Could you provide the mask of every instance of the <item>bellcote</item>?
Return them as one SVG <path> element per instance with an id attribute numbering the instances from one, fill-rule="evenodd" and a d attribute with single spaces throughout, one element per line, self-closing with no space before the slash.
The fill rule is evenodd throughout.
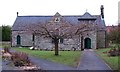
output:
<path id="1" fill-rule="evenodd" d="M 61 16 L 58 12 L 54 15 L 54 22 L 60 22 Z"/>

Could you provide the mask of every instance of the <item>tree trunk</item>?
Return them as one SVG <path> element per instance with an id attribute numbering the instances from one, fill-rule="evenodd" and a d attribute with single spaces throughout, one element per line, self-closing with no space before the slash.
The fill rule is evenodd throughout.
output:
<path id="1" fill-rule="evenodd" d="M 55 55 L 58 56 L 59 54 L 58 45 L 58 41 L 56 41 L 54 42 L 55 48 Z"/>
<path id="2" fill-rule="evenodd" d="M 33 41 L 33 49 L 31 50 L 35 50 L 35 41 Z"/>

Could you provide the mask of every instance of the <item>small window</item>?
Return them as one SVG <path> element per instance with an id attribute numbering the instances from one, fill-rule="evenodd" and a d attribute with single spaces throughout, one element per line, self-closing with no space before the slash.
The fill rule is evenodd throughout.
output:
<path id="1" fill-rule="evenodd" d="M 62 39 L 61 37 L 59 40 L 59 43 L 63 43 L 64 41 L 63 37 Z M 51 42 L 54 43 L 54 40 L 52 38 Z"/>
<path id="2" fill-rule="evenodd" d="M 35 35 L 33 33 L 32 37 L 32 41 L 36 40 L 35 39 Z"/>
<path id="3" fill-rule="evenodd" d="M 63 43 L 64 41 L 64 39 L 62 37 L 60 40 L 60 43 Z"/>

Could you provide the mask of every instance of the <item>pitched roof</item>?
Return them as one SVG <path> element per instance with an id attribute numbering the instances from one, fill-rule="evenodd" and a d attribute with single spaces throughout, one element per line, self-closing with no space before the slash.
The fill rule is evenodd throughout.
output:
<path id="1" fill-rule="evenodd" d="M 51 20 L 53 16 L 17 16 L 17 17 L 12 27 L 12 30 L 25 30 L 26 29 L 25 26 L 32 24 L 43 24 L 41 23 L 45 24 L 43 23 L 47 22 Z M 87 12 L 83 15 L 67 15 L 69 16 L 65 15 L 67 16 L 62 16 L 63 19 L 64 17 L 64 21 L 65 20 L 70 23 L 73 24 L 78 24 L 79 20 L 77 19 L 96 19 L 96 23 L 100 26 L 105 26 L 104 20 L 102 20 L 100 15 L 91 15 Z M 57 16 L 61 16 L 59 13 L 56 13 L 54 16 L 56 15 Z"/>
<path id="2" fill-rule="evenodd" d="M 85 11 L 84 15 L 83 15 L 78 18 L 83 20 L 84 19 L 96 19 L 96 17 L 91 15 L 90 13 L 86 12 Z"/>

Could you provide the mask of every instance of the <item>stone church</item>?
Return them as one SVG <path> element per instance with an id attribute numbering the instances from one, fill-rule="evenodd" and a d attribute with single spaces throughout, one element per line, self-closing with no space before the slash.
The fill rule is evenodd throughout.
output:
<path id="1" fill-rule="evenodd" d="M 82 36 L 78 37 L 75 39 L 63 39 L 59 41 L 59 49 L 64 50 L 73 50 L 71 49 L 76 48 L 78 50 L 82 49 L 80 48 L 91 49 L 102 48 L 106 47 L 106 27 L 104 19 L 104 9 L 103 5 L 101 5 L 100 10 L 101 14 L 97 15 L 92 15 L 88 12 L 86 12 L 82 15 L 65 15 L 63 16 L 58 13 L 58 11 L 55 15 L 51 16 L 19 16 L 17 11 L 17 16 L 15 21 L 12 27 L 12 46 L 14 47 L 16 46 L 29 47 L 33 46 L 33 39 L 35 42 L 35 46 L 40 49 L 47 49 L 51 50 L 54 49 L 54 45 L 52 44 L 52 40 L 50 39 L 44 38 L 38 35 L 33 36 L 31 33 L 27 33 L 26 30 L 28 30 L 24 27 L 27 26 L 31 24 L 35 24 L 35 23 L 37 24 L 38 22 L 42 24 L 43 23 L 48 22 L 54 17 L 58 22 L 60 21 L 60 17 L 61 17 L 68 22 L 72 24 L 80 24 L 80 22 L 93 23 L 97 25 L 98 27 L 95 29 L 97 30 L 91 31 Z"/>

